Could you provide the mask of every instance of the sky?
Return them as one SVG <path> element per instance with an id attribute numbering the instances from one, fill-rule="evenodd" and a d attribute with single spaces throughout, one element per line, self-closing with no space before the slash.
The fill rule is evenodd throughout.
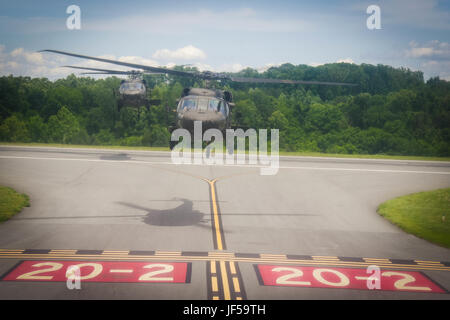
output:
<path id="1" fill-rule="evenodd" d="M 150 65 L 171 67 L 175 65 L 190 64 L 203 70 L 236 72 L 247 67 L 263 71 L 270 67 L 284 63 L 316 65 L 337 62 L 383 64 L 423 71 L 426 79 L 437 76 L 450 81 L 450 1 L 428 0 L 377 0 L 265 1 L 234 0 L 220 1 L 167 1 L 137 0 L 133 1 L 91 0 L 6 1 L 0 0 L 0 75 L 22 75 L 55 79 L 67 76 L 74 71 L 59 66 L 71 64 L 79 66 L 104 67 L 102 63 L 38 52 L 43 49 L 53 49 Z M 80 29 L 69 29 L 66 23 L 71 14 L 66 12 L 70 5 L 77 5 L 80 9 Z M 366 22 L 373 14 L 366 11 L 371 4 L 380 7 L 380 29 L 369 29 Z M 124 70 L 119 66 L 107 66 L 115 70 Z"/>

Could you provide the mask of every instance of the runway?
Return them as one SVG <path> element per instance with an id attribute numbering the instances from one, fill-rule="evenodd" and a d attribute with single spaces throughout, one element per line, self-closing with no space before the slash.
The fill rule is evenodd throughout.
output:
<path id="1" fill-rule="evenodd" d="M 450 299 L 450 250 L 405 233 L 378 215 L 375 210 L 380 203 L 398 196 L 450 186 L 450 162 L 292 157 L 280 157 L 280 167 L 276 176 L 261 175 L 259 165 L 177 165 L 172 163 L 169 152 L 126 151 L 112 150 L 0 146 L 0 183 L 30 196 L 31 206 L 0 226 L 0 299 L 232 299 Z M 81 289 L 68 290 L 64 277 L 58 276 L 71 262 L 82 266 L 92 277 L 81 281 Z M 393 282 L 380 289 L 368 290 L 362 275 L 370 265 L 380 266 L 383 279 Z M 40 272 L 42 279 L 22 275 L 37 268 L 26 261 L 51 262 L 55 271 Z"/>

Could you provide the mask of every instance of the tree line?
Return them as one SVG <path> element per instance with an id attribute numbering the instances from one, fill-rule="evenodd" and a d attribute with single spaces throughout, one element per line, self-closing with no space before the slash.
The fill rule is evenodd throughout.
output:
<path id="1" fill-rule="evenodd" d="M 232 113 L 233 123 L 244 128 L 280 128 L 280 150 L 352 154 L 375 154 L 441 156 L 450 156 L 450 83 L 435 77 L 424 82 L 423 73 L 381 65 L 336 63 L 315 67 L 287 64 L 271 68 L 262 74 L 250 68 L 230 75 L 241 77 L 266 77 L 280 79 L 347 82 L 359 84 L 354 87 L 236 83 L 214 83 L 211 85 L 232 91 L 236 105 Z M 0 78 L 0 141 L 17 142 L 33 142 L 98 145 L 151 146 L 167 146 L 170 138 L 169 128 L 174 122 L 175 113 L 171 112 L 175 107 L 184 87 L 205 85 L 202 81 L 161 75 L 145 75 L 146 80 L 151 90 L 151 98 L 162 102 L 158 105 L 151 106 L 150 110 L 127 108 L 118 109 L 114 91 L 119 87 L 121 79 L 114 77 L 99 79 L 72 76 L 54 81 L 43 78 L 5 76 Z M 192 68 L 176 67 L 187 71 Z"/>

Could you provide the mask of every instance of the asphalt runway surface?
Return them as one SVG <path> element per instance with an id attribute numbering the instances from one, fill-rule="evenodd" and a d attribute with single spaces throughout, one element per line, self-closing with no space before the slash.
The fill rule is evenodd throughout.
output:
<path id="1" fill-rule="evenodd" d="M 296 157 L 280 157 L 280 168 L 276 175 L 269 176 L 261 175 L 258 165 L 174 165 L 168 152 L 159 152 L 0 146 L 0 185 L 5 185 L 30 196 L 31 205 L 0 226 L 0 299 L 295 299 L 450 299 L 450 250 L 405 233 L 376 213 L 379 203 L 398 196 L 450 186 L 450 163 L 442 162 Z M 379 266 L 383 287 L 369 290 L 363 277 L 369 265 Z M 69 289 L 64 275 L 69 265 L 78 265 L 82 276 L 81 289 Z"/>

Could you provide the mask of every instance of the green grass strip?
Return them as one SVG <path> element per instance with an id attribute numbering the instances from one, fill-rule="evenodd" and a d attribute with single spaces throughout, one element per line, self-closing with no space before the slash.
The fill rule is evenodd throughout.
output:
<path id="1" fill-rule="evenodd" d="M 0 222 L 4 222 L 10 218 L 15 214 L 21 211 L 23 207 L 30 205 L 28 196 L 24 194 L 20 194 L 15 191 L 11 188 L 2 186 L 0 186 Z"/>
<path id="2" fill-rule="evenodd" d="M 445 247 L 450 248 L 450 188 L 431 191 L 416 193 L 389 200 L 385 202 L 378 207 L 378 213 L 405 231 L 416 236 Z"/>

